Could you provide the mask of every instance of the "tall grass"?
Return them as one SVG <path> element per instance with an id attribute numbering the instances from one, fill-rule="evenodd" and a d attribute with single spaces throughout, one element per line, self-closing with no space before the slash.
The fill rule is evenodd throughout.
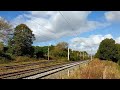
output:
<path id="1" fill-rule="evenodd" d="M 101 60 L 103 61 L 96 59 L 94 59 L 94 60 L 88 63 L 88 64 L 81 67 L 79 68 L 81 69 L 79 69 L 73 73 L 71 77 L 68 78 L 84 79 L 120 79 L 120 66 L 118 64 L 111 61 L 107 61 Z"/>
<path id="2" fill-rule="evenodd" d="M 38 59 L 27 57 L 29 56 L 18 56 L 15 58 L 15 62 L 23 62 L 36 60 Z"/>

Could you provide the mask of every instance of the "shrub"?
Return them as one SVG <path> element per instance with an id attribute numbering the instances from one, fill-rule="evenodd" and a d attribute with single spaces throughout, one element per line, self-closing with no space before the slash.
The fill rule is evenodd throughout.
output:
<path id="1" fill-rule="evenodd" d="M 6 59 L 7 58 L 0 57 L 0 64 L 7 63 L 11 61 Z"/>
<path id="2" fill-rule="evenodd" d="M 14 59 L 8 54 L 6 54 L 2 53 L 1 55 L 0 53 L 0 57 L 6 59 L 4 60 L 9 60 L 9 61 Z"/>
<path id="3" fill-rule="evenodd" d="M 33 61 L 38 60 L 40 59 L 33 58 L 26 56 L 16 56 L 15 58 L 15 62 L 20 62 Z"/>
<path id="4" fill-rule="evenodd" d="M 8 54 L 1 54 L 0 57 L 0 63 L 7 63 L 13 61 L 11 60 L 15 60 Z"/>
<path id="5" fill-rule="evenodd" d="M 75 52 L 71 53 L 70 54 L 70 59 L 71 61 L 75 61 L 80 60 L 80 56 L 79 56 L 78 52 L 73 51 Z"/>

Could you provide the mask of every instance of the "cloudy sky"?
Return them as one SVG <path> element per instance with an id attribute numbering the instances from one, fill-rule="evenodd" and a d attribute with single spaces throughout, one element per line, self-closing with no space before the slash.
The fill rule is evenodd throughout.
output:
<path id="1" fill-rule="evenodd" d="M 36 40 L 35 40 L 33 45 L 43 46 L 46 45 L 51 45 L 49 44 L 55 45 L 59 42 L 64 41 L 69 43 L 69 47 L 74 50 L 87 51 L 89 54 L 92 50 L 93 55 L 96 52 L 101 41 L 105 39 L 106 38 L 112 38 L 117 42 L 115 43 L 120 43 L 120 19 L 120 11 L 0 11 L 0 17 L 3 17 L 12 23 L 14 27 L 19 24 L 23 23 L 27 25 L 33 32 L 35 34 Z"/>

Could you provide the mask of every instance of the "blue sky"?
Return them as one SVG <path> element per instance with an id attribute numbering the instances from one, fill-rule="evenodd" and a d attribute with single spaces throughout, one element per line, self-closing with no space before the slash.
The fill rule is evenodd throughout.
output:
<path id="1" fill-rule="evenodd" d="M 19 15 L 23 14 L 25 12 L 21 11 L 0 11 L 0 16 L 3 17 L 8 20 L 11 21 L 11 20 Z"/>
<path id="2" fill-rule="evenodd" d="M 106 34 L 110 32 L 113 34 L 117 35 L 118 36 L 117 34 L 119 33 L 117 33 L 112 29 L 116 29 L 114 30 L 118 31 L 120 27 L 119 28 L 120 25 L 119 24 L 115 24 L 113 25 L 112 25 L 108 27 L 101 30 L 99 28 L 93 31 L 89 32 L 88 32 L 81 34 L 84 38 L 85 35 L 85 37 L 91 34 Z M 11 21 L 18 16 L 23 14 L 26 12 L 24 11 L 0 11 L 0 16 L 3 17 L 9 21 Z M 103 22 L 106 21 L 104 17 L 104 13 L 107 11 L 94 11 L 88 16 L 88 20 L 91 20 Z"/>
<path id="3" fill-rule="evenodd" d="M 120 18 L 120 12 L 118 11 L 115 12 L 111 11 L 94 11 L 90 12 L 88 11 L 84 11 L 78 12 L 80 11 L 74 12 L 70 12 L 64 11 L 66 12 L 61 11 L 61 12 L 67 19 L 71 25 L 71 26 L 75 28 L 75 32 L 70 30 L 70 27 L 68 27 L 67 23 L 61 15 L 56 11 L 50 11 L 46 12 L 34 11 L 0 11 L 0 16 L 5 18 L 6 20 L 10 21 L 13 25 L 13 26 L 17 25 L 21 23 L 24 23 L 32 29 L 34 34 L 35 34 L 37 40 L 35 41 L 33 45 L 38 45 L 42 46 L 50 44 L 55 44 L 62 41 L 68 42 L 73 49 L 81 49 L 82 51 L 82 47 L 84 49 L 86 45 L 86 42 L 90 42 L 92 47 L 96 47 L 94 46 L 96 42 L 94 42 L 93 46 L 91 42 L 93 42 L 91 39 L 95 40 L 100 39 L 97 41 L 101 41 L 104 38 L 108 37 L 109 38 L 113 38 L 117 41 L 115 42 L 119 42 L 120 32 L 119 34 L 120 26 L 120 22 L 119 24 Z M 74 44 L 73 44 L 75 40 L 77 40 L 79 41 L 79 47 L 75 47 L 78 43 Z M 77 33 L 77 35 L 73 37 L 73 33 Z M 45 28 L 42 27 L 42 30 L 40 25 L 44 26 Z M 97 42 L 98 46 L 100 42 Z M 45 30 L 46 26 L 48 28 Z M 84 40 L 81 39 L 85 38 L 84 39 Z M 90 44 L 88 43 L 87 43 L 88 45 Z M 102 36 L 99 36 L 100 35 Z"/>
<path id="4" fill-rule="evenodd" d="M 88 16 L 89 20 L 94 20 L 103 22 L 104 20 L 105 22 L 104 13 L 107 11 L 94 11 Z"/>

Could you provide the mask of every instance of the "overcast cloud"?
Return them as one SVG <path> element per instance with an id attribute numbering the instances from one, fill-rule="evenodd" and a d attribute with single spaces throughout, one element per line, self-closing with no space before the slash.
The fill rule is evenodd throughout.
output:
<path id="1" fill-rule="evenodd" d="M 113 22 L 120 21 L 120 11 L 110 11 L 105 13 L 105 17 L 108 21 Z"/>

